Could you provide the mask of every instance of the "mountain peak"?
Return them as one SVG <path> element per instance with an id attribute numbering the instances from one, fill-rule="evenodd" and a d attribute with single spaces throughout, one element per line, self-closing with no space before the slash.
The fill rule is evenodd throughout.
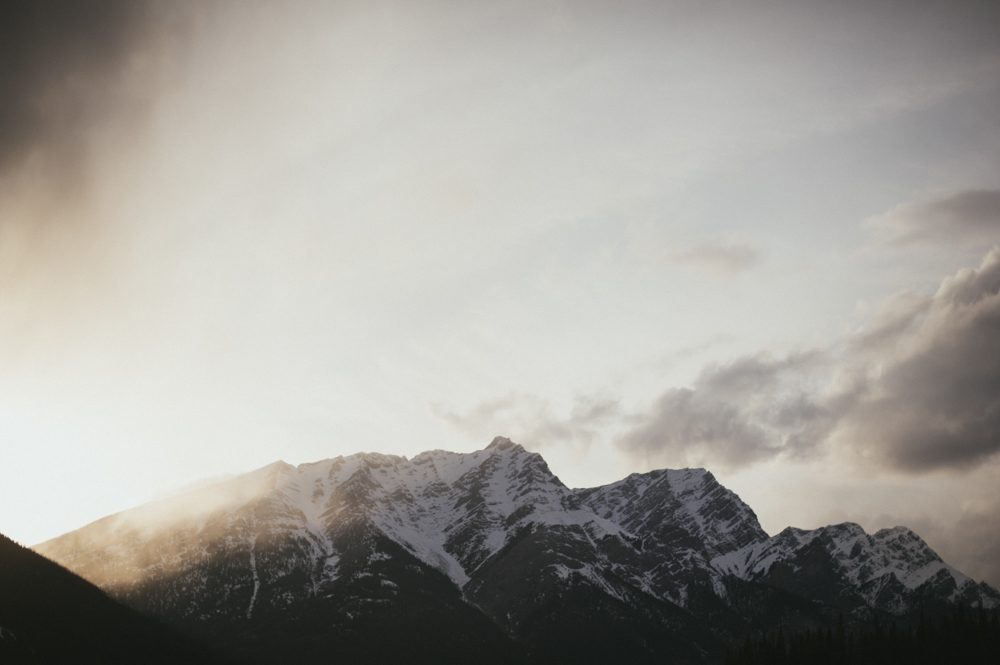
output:
<path id="1" fill-rule="evenodd" d="M 486 448 L 486 450 L 494 449 L 503 450 L 516 447 L 520 448 L 519 444 L 514 443 L 511 439 L 503 436 L 496 436 Z"/>

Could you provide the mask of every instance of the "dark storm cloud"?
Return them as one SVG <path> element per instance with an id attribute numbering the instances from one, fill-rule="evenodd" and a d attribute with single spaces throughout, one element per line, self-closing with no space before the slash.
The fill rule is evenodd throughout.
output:
<path id="1" fill-rule="evenodd" d="M 900 351 L 867 381 L 865 397 L 845 416 L 844 430 L 861 448 L 870 448 L 891 465 L 904 470 L 922 471 L 945 467 L 971 467 L 1000 451 L 1000 249 L 993 249 L 978 270 L 964 270 L 944 283 L 936 296 L 912 314 L 912 325 L 895 340 Z M 875 354 L 863 343 L 855 349 L 861 359 L 876 363 Z"/>
<path id="2" fill-rule="evenodd" d="M 16 0 L 0 3 L 0 178 L 29 165 L 49 177 L 75 177 L 85 155 L 91 131 L 110 118 L 125 124 L 145 110 L 157 86 L 167 39 L 184 32 L 190 6 L 187 2 L 157 2 L 153 0 Z"/>
<path id="3" fill-rule="evenodd" d="M 966 241 L 984 242 L 990 245 L 1000 240 L 1000 190 L 986 189 L 973 189 L 955 193 L 948 196 L 920 203 L 903 205 L 870 221 L 884 236 L 883 245 L 896 248 L 918 245 L 936 245 L 943 242 Z"/>
<path id="4" fill-rule="evenodd" d="M 765 355 L 743 358 L 728 365 L 708 367 L 691 388 L 669 390 L 662 394 L 645 413 L 633 416 L 633 426 L 618 437 L 618 445 L 627 452 L 655 463 L 658 458 L 700 463 L 707 460 L 727 466 L 742 466 L 774 456 L 784 451 L 804 452 L 816 441 L 826 435 L 832 421 L 829 407 L 817 401 L 804 381 L 812 369 L 826 362 L 821 354 L 813 353 L 778 360 Z"/>
<path id="5" fill-rule="evenodd" d="M 740 359 L 728 365 L 707 368 L 691 388 L 666 390 L 645 413 L 634 417 L 633 426 L 616 439 L 621 450 L 647 461 L 705 460 L 737 467 L 780 455 L 795 456 L 829 452 L 841 446 L 869 461 L 906 472 L 972 468 L 1000 451 L 1000 248 L 993 249 L 977 269 L 965 269 L 945 281 L 934 297 L 902 294 L 889 301 L 872 324 L 828 351 L 804 354 L 780 360 L 761 356 Z"/>

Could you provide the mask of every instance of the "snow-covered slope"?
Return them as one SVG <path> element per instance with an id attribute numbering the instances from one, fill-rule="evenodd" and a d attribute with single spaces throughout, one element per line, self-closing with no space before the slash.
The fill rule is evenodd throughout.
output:
<path id="1" fill-rule="evenodd" d="M 605 486 L 575 491 L 584 506 L 620 527 L 637 551 L 616 556 L 617 573 L 655 597 L 681 605 L 686 605 L 689 584 L 707 584 L 724 595 L 721 576 L 711 562 L 714 557 L 768 539 L 753 511 L 733 493 L 718 483 L 712 474 L 703 469 L 658 470 L 644 474 L 633 474 L 622 480 Z"/>
<path id="2" fill-rule="evenodd" d="M 656 533 L 666 526 L 683 530 L 688 537 L 693 538 L 712 556 L 726 553 L 767 539 L 767 535 L 760 526 L 755 513 L 732 492 L 718 483 L 712 474 L 703 469 L 683 469 L 679 470 L 661 470 L 643 474 L 633 474 L 622 480 L 602 487 L 576 491 L 586 506 L 596 513 L 635 534 Z"/>
<path id="3" fill-rule="evenodd" d="M 35 549 L 99 584 L 121 592 L 152 577 L 181 577 L 223 553 L 248 560 L 254 589 L 261 587 L 257 551 L 264 541 L 273 549 L 277 540 L 284 558 L 270 574 L 285 577 L 302 572 L 310 581 L 301 594 L 318 594 L 324 583 L 337 578 L 340 555 L 335 537 L 359 522 L 394 541 L 423 562 L 445 574 L 458 587 L 463 587 L 477 569 L 526 525 L 538 527 L 574 526 L 597 539 L 620 533 L 620 526 L 589 511 L 550 471 L 542 458 L 501 437 L 484 450 L 466 454 L 432 450 L 410 459 L 380 454 L 358 454 L 295 467 L 279 462 L 231 481 L 117 514 L 40 545 Z M 209 580 L 202 574 L 190 582 L 207 589 Z M 251 615 L 256 598 L 245 609 Z"/>
<path id="4" fill-rule="evenodd" d="M 711 564 L 719 570 L 742 579 L 773 582 L 800 592 L 808 574 L 807 560 L 814 565 L 818 558 L 826 562 L 822 569 L 824 575 L 833 574 L 842 588 L 861 597 L 865 604 L 899 615 L 911 609 L 919 596 L 932 597 L 990 608 L 1000 606 L 1000 594 L 984 584 L 978 584 L 946 563 L 915 533 L 905 527 L 894 527 L 869 535 L 856 523 L 844 523 L 809 531 L 789 527 L 774 537 L 716 557 Z"/>

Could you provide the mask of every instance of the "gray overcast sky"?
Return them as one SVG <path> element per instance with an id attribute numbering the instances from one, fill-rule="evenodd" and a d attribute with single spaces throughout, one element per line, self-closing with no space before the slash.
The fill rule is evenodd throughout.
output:
<path id="1" fill-rule="evenodd" d="M 474 450 L 502 433 L 541 453 L 567 485 L 594 485 L 659 466 L 705 465 L 754 507 L 769 532 L 851 519 L 870 529 L 906 523 L 962 571 L 1000 586 L 1000 147 L 1000 11 L 994 2 L 153 2 L 97 1 L 88 5 L 12 2 L 0 25 L 0 422 L 0 531 L 30 545 L 206 476 L 250 470 L 278 459 L 299 463 L 367 450 L 412 455 L 426 449 Z"/>

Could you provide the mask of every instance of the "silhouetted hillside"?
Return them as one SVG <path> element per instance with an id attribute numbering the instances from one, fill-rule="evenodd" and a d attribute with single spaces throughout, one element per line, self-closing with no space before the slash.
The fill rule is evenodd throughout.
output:
<path id="1" fill-rule="evenodd" d="M 42 556 L 0 535 L 0 664 L 15 665 L 32 663 L 85 665 L 96 664 L 149 664 L 220 665 L 231 662 L 221 658 L 191 639 L 114 601 L 97 587 Z"/>

